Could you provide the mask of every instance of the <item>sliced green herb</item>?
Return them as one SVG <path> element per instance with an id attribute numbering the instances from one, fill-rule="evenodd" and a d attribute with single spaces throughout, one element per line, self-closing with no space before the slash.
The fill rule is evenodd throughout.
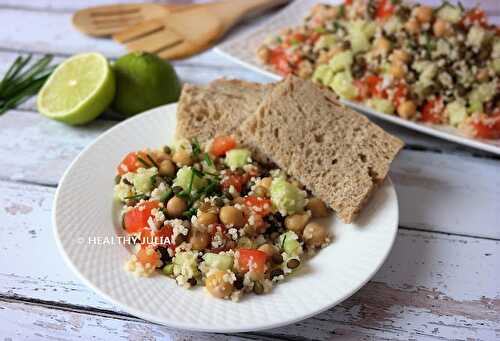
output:
<path id="1" fill-rule="evenodd" d="M 191 208 L 184 212 L 183 215 L 184 216 L 188 218 L 190 218 L 195 215 L 197 214 L 197 208 L 193 207 L 191 207 Z"/>
<path id="2" fill-rule="evenodd" d="M 148 197 L 144 194 L 137 194 L 135 195 L 124 197 L 124 199 L 129 200 L 136 200 L 145 199 Z"/>
<path id="3" fill-rule="evenodd" d="M 28 65 L 32 59 L 32 54 L 25 57 L 20 56 L 16 58 L 5 74 L 0 82 L 0 115 L 8 110 L 18 106 L 37 93 L 56 66 L 48 66 L 54 57 L 51 55 L 47 55 L 41 58 L 33 64 Z"/>
<path id="4" fill-rule="evenodd" d="M 213 162 L 209 156 L 209 154 L 205 152 L 204 155 L 204 160 L 208 167 L 212 167 L 213 166 Z"/>
<path id="5" fill-rule="evenodd" d="M 159 166 L 152 157 L 148 154 L 146 154 L 146 155 L 148 159 L 151 163 L 152 165 L 158 169 L 160 168 Z"/>
<path id="6" fill-rule="evenodd" d="M 142 158 L 138 156 L 137 159 L 137 160 L 145 166 L 149 168 L 150 167 L 152 166 L 146 161 Z"/>
<path id="7" fill-rule="evenodd" d="M 279 248 L 283 249 L 284 248 L 284 244 L 286 239 L 286 235 L 284 235 L 283 240 L 281 244 L 281 247 Z"/>
<path id="8" fill-rule="evenodd" d="M 166 191 L 161 195 L 160 196 L 159 200 L 160 202 L 164 202 L 168 200 L 172 195 L 173 193 L 172 189 L 169 189 Z"/>
<path id="9" fill-rule="evenodd" d="M 200 154 L 201 150 L 200 144 L 199 143 L 196 137 L 192 141 L 192 153 L 195 158 Z"/>
<path id="10" fill-rule="evenodd" d="M 340 17 L 343 17 L 345 14 L 345 5 L 343 4 L 342 3 L 339 7 L 339 11 L 338 13 Z M 335 21 L 334 23 L 336 23 Z"/>

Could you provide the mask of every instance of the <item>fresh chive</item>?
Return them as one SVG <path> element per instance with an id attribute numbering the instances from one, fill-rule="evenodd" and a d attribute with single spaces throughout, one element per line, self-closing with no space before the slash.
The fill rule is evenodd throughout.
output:
<path id="1" fill-rule="evenodd" d="M 160 202 L 164 202 L 170 198 L 173 193 L 174 192 L 170 189 L 168 190 L 160 196 L 159 200 Z"/>
<path id="2" fill-rule="evenodd" d="M 146 154 L 146 155 L 148 159 L 152 164 L 153 165 L 159 170 L 159 166 L 152 157 L 148 154 Z"/>
<path id="3" fill-rule="evenodd" d="M 213 162 L 209 156 L 209 154 L 205 152 L 204 155 L 204 160 L 207 165 L 207 166 L 211 167 L 213 166 Z"/>
<path id="4" fill-rule="evenodd" d="M 137 158 L 139 162 L 140 162 L 145 166 L 149 168 L 150 167 L 152 166 L 142 158 L 138 156 Z"/>
<path id="5" fill-rule="evenodd" d="M 130 199 L 134 200 L 139 199 L 145 199 L 146 197 L 146 195 L 144 194 L 135 194 L 137 195 L 127 196 L 129 197 L 125 197 L 123 198 L 128 200 Z"/>
<path id="6" fill-rule="evenodd" d="M 199 143 L 196 137 L 192 140 L 192 153 L 195 158 L 198 156 L 201 151 L 201 148 Z"/>
<path id="7" fill-rule="evenodd" d="M 192 174 L 200 178 L 202 178 L 204 175 L 205 174 L 201 171 L 193 167 L 192 169 L 191 167 L 192 173 Z"/>
<path id="8" fill-rule="evenodd" d="M 32 54 L 25 57 L 21 56 L 17 57 L 4 75 L 0 82 L 0 115 L 8 110 L 18 106 L 37 93 L 54 70 L 55 66 L 49 66 L 53 58 L 53 55 L 46 55 L 30 65 L 32 58 Z"/>
<path id="9" fill-rule="evenodd" d="M 281 249 L 283 249 L 286 238 L 286 235 L 284 235 L 283 240 L 281 244 Z"/>
<path id="10" fill-rule="evenodd" d="M 197 214 L 197 208 L 193 207 L 192 207 L 191 208 L 184 212 L 183 215 L 184 216 L 190 219 L 193 216 Z"/>

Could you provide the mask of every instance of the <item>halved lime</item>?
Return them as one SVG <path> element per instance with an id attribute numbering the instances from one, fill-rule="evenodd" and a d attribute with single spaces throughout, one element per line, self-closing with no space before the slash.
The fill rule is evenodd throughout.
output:
<path id="1" fill-rule="evenodd" d="M 55 120 L 74 125 L 86 123 L 94 119 L 106 109 L 113 99 L 116 87 L 114 75 L 106 58 L 102 55 L 98 53 L 86 53 L 76 55 L 68 59 L 57 67 L 39 92 L 37 100 L 37 104 L 39 112 L 48 117 Z"/>

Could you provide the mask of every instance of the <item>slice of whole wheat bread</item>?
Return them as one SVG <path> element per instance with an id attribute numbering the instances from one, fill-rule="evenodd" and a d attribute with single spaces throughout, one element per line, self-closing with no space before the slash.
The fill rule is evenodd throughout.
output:
<path id="1" fill-rule="evenodd" d="M 287 173 L 298 180 L 333 209 L 344 222 L 351 223 L 378 184 L 382 182 L 388 173 L 390 164 L 403 145 L 402 141 L 392 136 L 370 121 L 364 116 L 340 104 L 331 91 L 319 87 L 314 83 L 294 77 L 289 77 L 277 84 L 262 103 L 254 115 L 250 116 L 241 127 L 243 136 L 259 146 L 262 151 Z"/>
<path id="2" fill-rule="evenodd" d="M 247 117 L 254 113 L 271 86 L 271 85 L 260 84 L 236 80 L 218 79 L 205 86 L 192 85 L 188 84 L 184 85 L 177 111 L 177 116 L 176 137 L 190 139 L 196 137 L 202 142 L 206 141 L 218 135 L 230 134 L 234 134 L 236 130 Z"/>

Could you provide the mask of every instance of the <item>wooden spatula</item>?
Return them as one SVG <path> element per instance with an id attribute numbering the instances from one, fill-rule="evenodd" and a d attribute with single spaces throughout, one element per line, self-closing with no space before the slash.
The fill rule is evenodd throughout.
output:
<path id="1" fill-rule="evenodd" d="M 82 32 L 89 35 L 102 37 L 103 36 L 111 36 L 112 34 L 120 32 L 129 27 L 148 20 L 164 17 L 170 13 L 176 12 L 197 7 L 203 7 L 203 4 L 164 4 L 138 3 L 136 4 L 124 4 L 108 5 L 92 7 L 77 11 L 72 18 L 73 25 Z"/>
<path id="2" fill-rule="evenodd" d="M 228 0 L 212 3 L 205 3 L 203 7 L 192 8 L 181 12 L 170 13 L 160 18 L 155 18 L 142 22 L 119 33 L 113 35 L 113 39 L 126 45 L 127 49 L 131 51 L 142 51 L 154 53 L 165 59 L 177 59 L 184 58 L 209 48 L 216 40 L 222 36 L 234 25 L 246 15 L 271 8 L 288 2 L 288 0 Z"/>

